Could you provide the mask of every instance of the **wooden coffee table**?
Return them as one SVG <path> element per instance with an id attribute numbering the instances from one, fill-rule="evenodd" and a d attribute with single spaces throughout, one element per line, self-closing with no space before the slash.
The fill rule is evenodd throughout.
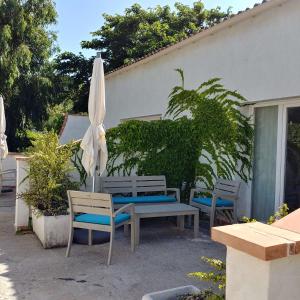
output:
<path id="1" fill-rule="evenodd" d="M 177 216 L 177 225 L 180 230 L 184 231 L 184 216 L 188 216 L 193 215 L 194 217 L 194 238 L 197 238 L 199 233 L 199 210 L 196 208 L 185 204 L 177 203 L 175 204 L 143 205 L 135 207 L 135 237 L 136 245 L 140 244 L 139 243 L 140 237 L 140 219 L 147 218 L 162 217 Z"/>

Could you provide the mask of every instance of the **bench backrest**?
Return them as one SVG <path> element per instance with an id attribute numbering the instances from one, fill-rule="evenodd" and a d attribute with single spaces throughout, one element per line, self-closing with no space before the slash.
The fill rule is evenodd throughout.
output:
<path id="1" fill-rule="evenodd" d="M 237 200 L 239 196 L 240 185 L 240 181 L 238 181 L 222 179 L 218 178 L 220 179 L 217 179 L 214 189 L 214 194 L 225 199 L 233 200 Z"/>
<path id="2" fill-rule="evenodd" d="M 107 215 L 112 217 L 113 212 L 112 199 L 110 194 L 98 193 L 85 192 L 79 191 L 72 191 L 67 191 L 69 203 L 69 207 L 72 215 L 75 213 L 83 213 L 96 214 Z"/>
<path id="3" fill-rule="evenodd" d="M 133 196 L 138 196 L 139 193 L 152 192 L 162 192 L 166 194 L 166 179 L 164 175 L 160 176 L 129 176 L 107 177 L 101 177 L 101 190 L 106 193 L 115 194 L 129 193 Z"/>

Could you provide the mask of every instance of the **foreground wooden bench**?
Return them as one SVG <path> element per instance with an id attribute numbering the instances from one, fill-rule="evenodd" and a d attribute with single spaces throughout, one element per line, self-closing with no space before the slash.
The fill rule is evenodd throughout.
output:
<path id="1" fill-rule="evenodd" d="M 113 194 L 113 202 L 115 207 L 122 206 L 126 204 L 133 203 L 136 205 L 156 204 L 180 203 L 180 192 L 178 188 L 167 188 L 166 184 L 166 180 L 165 176 L 119 176 L 117 177 L 101 177 L 101 191 L 105 193 Z"/>

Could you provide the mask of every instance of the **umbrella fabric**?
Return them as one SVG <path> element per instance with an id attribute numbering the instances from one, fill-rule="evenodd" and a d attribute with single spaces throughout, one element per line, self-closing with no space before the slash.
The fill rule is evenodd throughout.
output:
<path id="1" fill-rule="evenodd" d="M 0 96 L 0 159 L 4 159 L 8 154 L 8 149 L 6 140 L 7 136 L 5 135 L 6 125 L 5 113 L 4 106 L 4 102 L 2 96 Z"/>
<path id="2" fill-rule="evenodd" d="M 105 171 L 108 156 L 106 143 L 105 132 L 103 125 L 106 110 L 105 109 L 105 84 L 103 62 L 101 58 L 96 58 L 94 61 L 92 77 L 90 86 L 89 101 L 88 105 L 89 119 L 91 124 L 86 132 L 80 145 L 83 150 L 82 163 L 86 171 L 89 176 L 94 176 L 96 166 L 99 153 L 100 151 L 100 166 L 99 170 L 101 175 Z"/>

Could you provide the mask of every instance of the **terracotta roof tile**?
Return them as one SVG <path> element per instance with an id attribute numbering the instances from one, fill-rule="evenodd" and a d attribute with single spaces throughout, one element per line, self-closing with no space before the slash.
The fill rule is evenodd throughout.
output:
<path id="1" fill-rule="evenodd" d="M 151 56 L 176 44 L 178 44 L 183 41 L 188 39 L 198 34 L 215 26 L 218 24 L 223 23 L 233 18 L 238 15 L 240 15 L 246 12 L 264 4 L 270 2 L 270 0 L 264 0 L 260 3 L 256 3 L 252 8 L 246 8 L 246 9 L 242 11 L 238 11 L 236 14 L 232 14 L 231 16 L 224 18 L 224 20 L 219 22 L 211 27 L 207 26 L 197 31 L 178 41 L 152 51 L 153 52 L 148 53 L 141 57 L 133 60 L 132 61 L 114 69 L 106 73 L 105 75 L 108 75 L 117 71 L 121 69 L 125 68 Z"/>

